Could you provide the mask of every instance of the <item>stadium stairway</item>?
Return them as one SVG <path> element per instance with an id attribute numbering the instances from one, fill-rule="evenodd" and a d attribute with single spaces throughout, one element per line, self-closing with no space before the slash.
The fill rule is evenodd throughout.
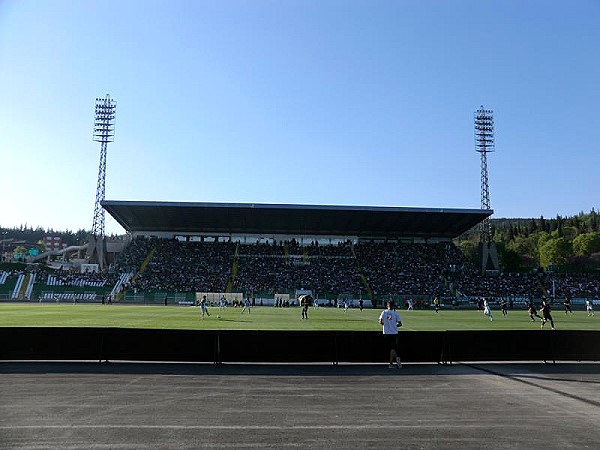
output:
<path id="1" fill-rule="evenodd" d="M 235 251 L 232 265 L 232 269 L 231 274 L 228 280 L 227 285 L 224 292 L 228 293 L 232 292 L 233 287 L 235 280 L 237 277 L 238 268 L 238 264 L 239 250 L 240 244 L 238 241 Z"/>
<path id="2" fill-rule="evenodd" d="M 157 248 L 153 247 L 148 253 L 145 258 L 143 262 L 141 264 L 139 269 L 137 273 L 133 275 L 132 280 L 134 283 L 138 275 L 143 274 L 150 262 Z"/>
<path id="3" fill-rule="evenodd" d="M 28 300 L 31 299 L 31 295 L 33 290 L 37 274 L 36 273 L 32 273 L 27 281 L 26 286 L 26 287 L 23 298 Z"/>
<path id="4" fill-rule="evenodd" d="M 122 286 L 130 281 L 133 277 L 133 273 L 122 273 L 112 289 L 110 293 L 111 299 L 115 299 L 114 300 L 119 302 L 124 295 L 124 290 L 123 292 Z"/>
<path id="5" fill-rule="evenodd" d="M 22 288 L 25 277 L 25 274 L 19 274 L 17 282 L 11 296 L 11 299 L 18 299 Z"/>
<path id="6" fill-rule="evenodd" d="M 371 302 L 372 305 L 375 306 L 375 300 L 373 296 L 372 290 L 364 273 L 363 267 L 361 265 L 359 260 L 356 255 L 354 245 L 351 245 L 351 252 L 354 259 L 356 263 L 360 276 L 363 285 L 366 291 L 367 297 Z"/>
<path id="7" fill-rule="evenodd" d="M 1 285 L 5 284 L 8 277 L 9 273 L 4 271 L 0 271 L 0 285 Z"/>

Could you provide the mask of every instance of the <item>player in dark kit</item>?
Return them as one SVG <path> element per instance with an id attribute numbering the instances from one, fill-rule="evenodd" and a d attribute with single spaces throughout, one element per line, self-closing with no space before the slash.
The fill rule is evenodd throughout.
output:
<path id="1" fill-rule="evenodd" d="M 507 302 L 503 299 L 502 298 L 500 305 L 503 316 L 507 316 Z"/>
<path id="2" fill-rule="evenodd" d="M 534 302 L 530 302 L 528 306 L 528 310 L 531 321 L 535 321 L 535 318 L 533 317 L 536 317 L 543 321 L 542 317 L 538 315 L 537 311 L 533 303 Z"/>
<path id="3" fill-rule="evenodd" d="M 573 314 L 573 312 L 571 308 L 571 299 L 568 297 L 566 297 L 563 303 L 564 305 L 565 310 L 565 314 L 566 314 L 570 313 Z"/>
<path id="4" fill-rule="evenodd" d="M 554 324 L 552 317 L 550 313 L 551 309 L 549 304 L 545 298 L 543 299 L 542 300 L 541 308 L 542 314 L 542 321 L 541 328 L 543 329 L 546 322 L 550 321 L 552 329 L 553 330 L 555 329 Z"/>
<path id="5" fill-rule="evenodd" d="M 301 295 L 299 299 L 302 306 L 302 319 L 308 319 L 308 309 L 313 300 L 311 296 L 309 295 Z"/>

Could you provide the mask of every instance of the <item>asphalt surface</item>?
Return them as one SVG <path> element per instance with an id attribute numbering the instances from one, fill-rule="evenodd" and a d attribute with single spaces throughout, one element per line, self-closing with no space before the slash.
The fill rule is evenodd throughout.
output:
<path id="1" fill-rule="evenodd" d="M 506 448 L 546 449 L 551 448 L 600 449 L 600 363 L 537 363 L 457 364 L 446 366 L 435 364 L 405 364 L 402 369 L 389 369 L 387 365 L 355 364 L 342 365 L 170 364 L 112 362 L 108 363 L 4 362 L 0 364 L 0 448 L 13 449 L 245 448 L 310 449 L 423 448 L 427 449 Z"/>

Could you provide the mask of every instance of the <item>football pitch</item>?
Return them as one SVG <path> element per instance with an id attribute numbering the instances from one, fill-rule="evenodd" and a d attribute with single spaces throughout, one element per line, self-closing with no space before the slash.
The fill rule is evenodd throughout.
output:
<path id="1" fill-rule="evenodd" d="M 212 330 L 233 330 L 348 331 L 380 331 L 378 320 L 381 309 L 365 309 L 361 312 L 357 307 L 346 310 L 326 307 L 310 308 L 308 320 L 301 320 L 301 307 L 280 308 L 270 307 L 254 307 L 242 314 L 240 308 L 227 307 L 221 310 L 217 307 L 208 308 L 210 315 L 202 319 L 199 308 L 190 306 L 167 306 L 64 304 L 0 304 L 0 327 L 110 327 L 156 329 Z M 541 321 L 532 322 L 526 310 L 509 310 L 506 317 L 499 310 L 493 311 L 493 322 L 477 310 L 442 310 L 438 313 L 432 310 L 399 311 L 403 321 L 402 332 L 420 331 L 471 330 L 519 330 L 540 329 Z M 566 316 L 561 309 L 552 312 L 556 330 L 598 330 L 600 316 L 589 317 L 585 311 L 580 310 Z M 544 328 L 550 330 L 549 322 Z"/>

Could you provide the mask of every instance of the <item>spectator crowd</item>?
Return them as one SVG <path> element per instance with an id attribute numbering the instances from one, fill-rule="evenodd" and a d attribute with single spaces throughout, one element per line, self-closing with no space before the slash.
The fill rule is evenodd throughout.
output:
<path id="1" fill-rule="evenodd" d="M 533 298 L 543 296 L 579 298 L 600 298 L 600 276 L 596 274 L 504 273 L 495 276 L 482 276 L 474 266 L 467 261 L 459 248 L 449 242 L 429 244 L 422 243 L 344 242 L 324 246 L 315 242 L 303 246 L 295 240 L 273 243 L 246 244 L 222 241 L 207 242 L 149 238 L 135 238 L 119 255 L 108 276 L 92 273 L 85 274 L 57 273 L 38 282 L 60 285 L 112 285 L 121 273 L 132 273 L 132 278 L 124 288 L 142 292 L 242 292 L 248 295 L 273 295 L 285 293 L 293 294 L 297 290 L 310 290 L 319 295 L 338 295 L 351 294 L 383 296 L 417 296 L 462 298 L 477 297 L 495 298 L 510 297 Z M 12 274 L 4 271 L 3 280 Z"/>

